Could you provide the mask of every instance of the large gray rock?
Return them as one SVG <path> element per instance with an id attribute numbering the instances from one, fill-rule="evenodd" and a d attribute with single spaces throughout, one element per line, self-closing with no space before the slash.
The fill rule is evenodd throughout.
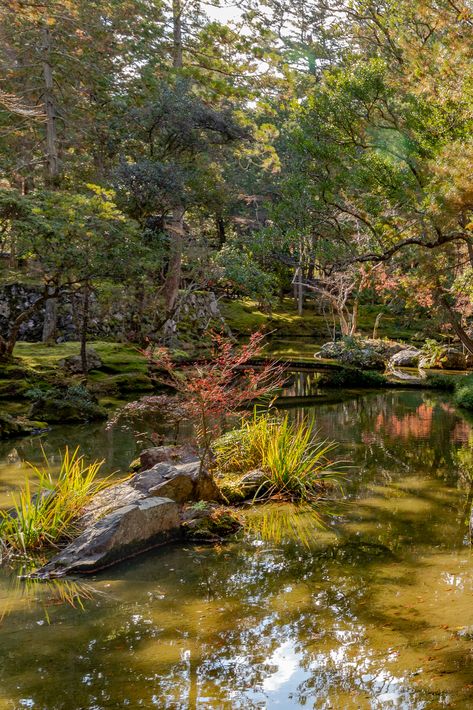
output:
<path id="1" fill-rule="evenodd" d="M 140 455 L 140 470 L 150 469 L 157 464 L 165 462 L 174 464 L 196 462 L 199 460 L 194 450 L 189 446 L 180 446 L 165 445 L 146 449 Z"/>
<path id="2" fill-rule="evenodd" d="M 389 363 L 392 368 L 412 368 L 417 367 L 419 363 L 419 359 L 421 355 L 421 351 L 417 349 L 413 348 L 409 348 L 398 352 L 391 357 Z"/>
<path id="3" fill-rule="evenodd" d="M 100 492 L 85 509 L 76 525 L 81 534 L 39 571 L 34 576 L 46 577 L 74 572 L 92 572 L 171 540 L 179 539 L 184 533 L 181 527 L 181 511 L 183 504 L 201 501 L 219 502 L 223 500 L 221 492 L 210 474 L 202 468 L 198 460 L 174 466 L 170 463 L 160 463 Z M 214 521 L 215 514 L 210 507 L 208 513 Z M 193 517 L 188 515 L 187 522 Z"/>
<path id="4" fill-rule="evenodd" d="M 221 492 L 210 474 L 202 468 L 199 461 L 174 465 L 167 463 L 161 463 L 148 470 L 136 475 L 130 484 L 138 490 L 147 491 L 149 495 L 165 496 L 182 503 L 190 501 L 222 501 Z"/>
<path id="5" fill-rule="evenodd" d="M 180 537 L 180 508 L 176 502 L 165 498 L 156 497 L 154 498 L 145 498 L 134 503 L 116 509 L 89 527 L 35 574 L 39 577 L 51 577 L 73 572 L 87 573 L 94 572 L 150 548 L 158 546 Z"/>
<path id="6" fill-rule="evenodd" d="M 60 363 L 58 364 L 71 374 L 77 374 L 82 373 L 82 361 L 80 355 L 71 355 L 58 362 Z M 100 357 L 93 347 L 86 348 L 87 371 L 102 368 L 103 363 Z"/>

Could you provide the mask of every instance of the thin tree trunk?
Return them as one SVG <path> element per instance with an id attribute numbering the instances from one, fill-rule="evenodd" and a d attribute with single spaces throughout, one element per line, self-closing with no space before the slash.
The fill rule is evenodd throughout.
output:
<path id="1" fill-rule="evenodd" d="M 182 257 L 184 241 L 184 207 L 178 206 L 173 209 L 172 217 L 173 227 L 171 231 L 171 240 L 169 264 L 165 284 L 165 291 L 166 311 L 168 316 L 172 315 L 178 298 L 182 269 Z M 173 0 L 172 6 L 173 16 L 173 67 L 176 69 L 181 69 L 183 65 L 182 36 L 182 11 L 181 0 Z"/>
<path id="2" fill-rule="evenodd" d="M 53 75 L 51 61 L 51 39 L 49 27 L 45 26 L 42 31 L 43 47 L 43 74 L 45 90 L 44 91 L 44 102 L 46 117 L 46 143 L 47 169 L 48 181 L 53 184 L 56 182 L 59 174 L 59 166 L 57 144 L 56 110 L 53 92 Z"/>
<path id="3" fill-rule="evenodd" d="M 31 317 L 45 302 L 50 296 L 50 292 L 46 292 L 41 296 L 27 309 L 18 315 L 10 328 L 8 338 L 0 338 L 0 357 L 5 358 L 9 358 L 12 356 L 14 348 L 17 342 L 22 323 Z M 55 295 L 57 296 L 59 292 L 56 288 Z"/>
<path id="4" fill-rule="evenodd" d="M 458 337 L 468 352 L 473 354 L 473 339 L 468 334 L 462 326 L 460 318 L 452 306 L 449 304 L 446 296 L 442 294 L 440 301 L 444 309 L 448 315 L 448 319 Z"/>
<path id="5" fill-rule="evenodd" d="M 179 293 L 182 269 L 182 257 L 184 241 L 184 228 L 183 223 L 184 209 L 180 207 L 173 210 L 173 228 L 169 230 L 171 239 L 169 265 L 165 283 L 166 314 L 171 315 L 176 305 Z"/>
<path id="6" fill-rule="evenodd" d="M 50 343 L 54 341 L 56 337 L 57 331 L 58 303 L 58 298 L 47 298 L 45 305 L 45 312 L 43 325 L 42 338 L 42 343 Z"/>
<path id="7" fill-rule="evenodd" d="M 88 371 L 87 354 L 87 333 L 88 329 L 89 307 L 90 286 L 87 281 L 84 285 L 82 314 L 80 349 L 81 363 L 82 373 L 86 376 Z"/>

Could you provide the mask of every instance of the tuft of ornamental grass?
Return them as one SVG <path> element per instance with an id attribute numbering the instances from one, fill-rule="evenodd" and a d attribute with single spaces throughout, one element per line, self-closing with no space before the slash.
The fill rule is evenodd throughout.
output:
<path id="1" fill-rule="evenodd" d="M 306 418 L 298 422 L 289 421 L 289 416 L 276 417 L 267 413 L 259 415 L 256 411 L 251 419 L 242 421 L 240 429 L 228 433 L 214 443 L 213 448 L 216 470 L 230 479 L 256 468 L 261 469 L 266 476 L 254 498 L 262 494 L 266 497 L 301 504 L 311 505 L 319 499 L 327 486 L 341 488 L 342 473 L 334 469 L 338 462 L 333 462 L 329 456 L 336 447 L 335 443 L 317 439 L 312 420 Z"/>
<path id="2" fill-rule="evenodd" d="M 32 481 L 28 477 L 23 487 L 13 498 L 12 510 L 0 510 L 0 539 L 6 548 L 22 552 L 36 551 L 49 546 L 56 546 L 59 542 L 72 538 L 76 530 L 76 520 L 83 509 L 98 492 L 109 485 L 111 476 L 97 479 L 104 461 L 97 461 L 87 464 L 77 447 L 72 453 L 67 446 L 62 457 L 61 466 L 57 479 L 53 479 L 50 466 L 46 455 L 43 450 L 45 466 L 40 468 L 28 462 L 33 473 Z"/>

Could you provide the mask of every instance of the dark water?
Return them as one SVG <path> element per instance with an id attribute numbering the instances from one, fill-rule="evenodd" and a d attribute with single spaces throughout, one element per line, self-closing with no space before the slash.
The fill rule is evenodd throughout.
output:
<path id="1" fill-rule="evenodd" d="M 61 604 L 52 588 L 30 593 L 6 570 L 0 574 L 0 602 L 5 613 L 0 628 L 0 708 L 229 708 L 473 708 L 473 564 L 466 525 L 470 504 L 470 477 L 473 470 L 473 433 L 469 422 L 454 409 L 446 397 L 419 392 L 370 393 L 336 404 L 312 407 L 321 435 L 341 442 L 340 454 L 353 460 L 343 514 L 324 532 L 316 532 L 310 549 L 291 539 L 279 543 L 263 541 L 253 534 L 219 547 L 169 547 L 85 580 L 92 598 L 83 600 L 84 610 Z M 57 430 L 44 441 L 48 453 L 63 445 L 80 443 L 90 456 L 106 456 L 108 470 L 125 467 L 135 454 L 134 437 L 123 431 L 106 432 L 99 426 Z M 1 503 L 24 477 L 23 457 L 39 457 L 39 441 L 34 440 L 1 447 Z M 300 417 L 309 410 L 292 409 L 291 416 Z"/>

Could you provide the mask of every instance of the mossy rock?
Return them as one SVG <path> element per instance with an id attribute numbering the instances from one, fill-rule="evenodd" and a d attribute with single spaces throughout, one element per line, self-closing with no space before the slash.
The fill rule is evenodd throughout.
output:
<path id="1" fill-rule="evenodd" d="M 155 389 L 152 380 L 146 373 L 133 371 L 115 375 L 107 375 L 102 372 L 94 372 L 90 374 L 88 381 L 90 391 L 99 396 L 104 395 L 123 395 L 131 393 L 144 393 L 151 392 Z"/>
<path id="2" fill-rule="evenodd" d="M 44 421 L 53 424 L 80 422 L 107 419 L 108 417 L 107 411 L 99 405 L 92 402 L 87 403 L 75 402 L 57 399 L 42 399 L 33 403 L 30 412 L 30 416 L 40 416 Z"/>
<path id="3" fill-rule="evenodd" d="M 236 533 L 242 528 L 242 523 L 236 512 L 226 507 L 213 505 L 200 501 L 199 502 L 187 507 L 183 514 L 183 521 L 181 526 L 185 536 L 193 540 L 205 542 L 215 542 Z"/>
<path id="4" fill-rule="evenodd" d="M 47 423 L 43 422 L 30 420 L 23 417 L 16 417 L 6 414 L 0 414 L 0 439 L 25 436 L 40 433 L 43 431 L 47 430 Z"/>

